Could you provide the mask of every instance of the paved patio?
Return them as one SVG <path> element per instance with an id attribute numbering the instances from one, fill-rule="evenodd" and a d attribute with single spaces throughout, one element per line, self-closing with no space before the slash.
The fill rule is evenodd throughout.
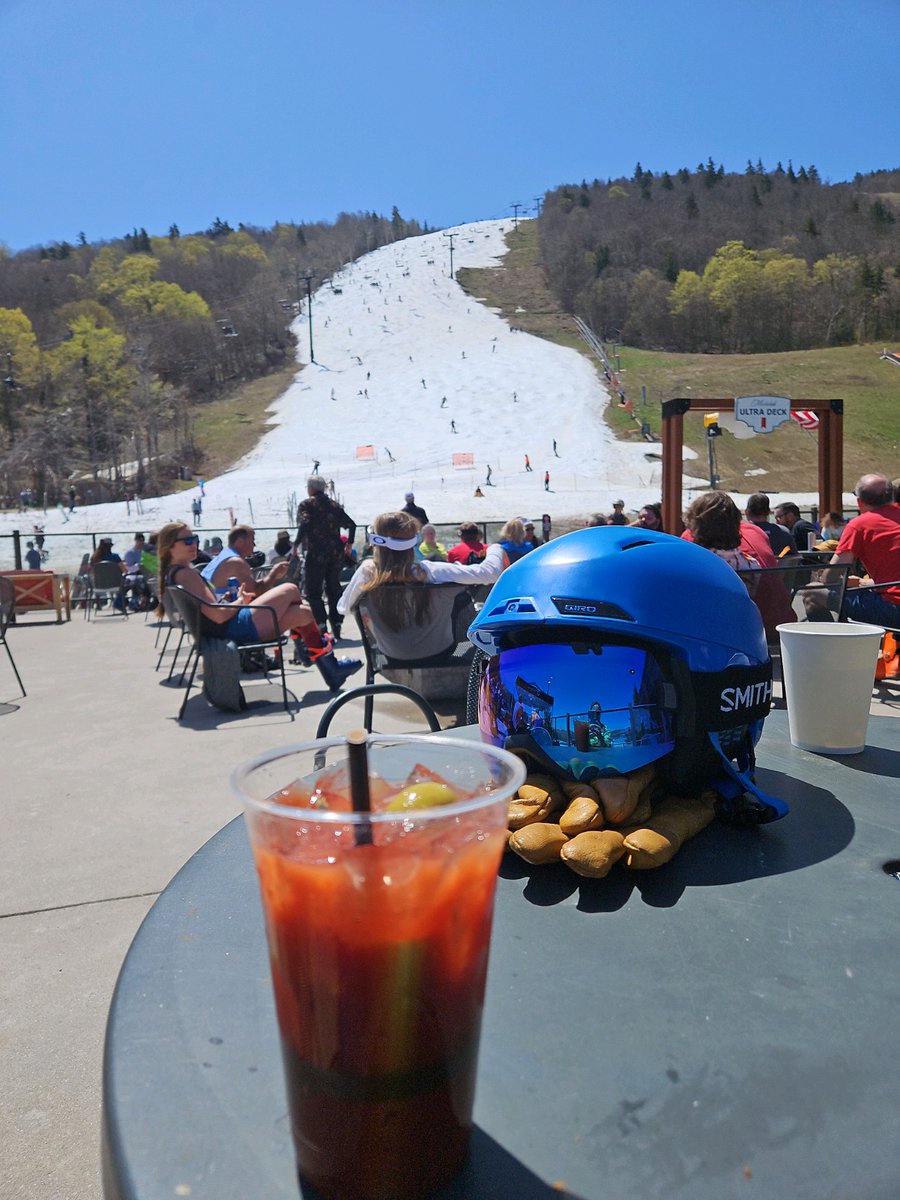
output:
<path id="1" fill-rule="evenodd" d="M 310 738 L 330 698 L 316 670 L 292 669 L 289 682 L 299 701 L 292 721 L 280 705 L 280 688 L 247 676 L 248 712 L 236 716 L 210 709 L 198 691 L 190 700 L 183 725 L 175 723 L 181 692 L 154 671 L 156 627 L 139 616 L 127 620 L 104 614 L 88 624 L 76 612 L 71 623 L 58 625 L 27 615 L 10 632 L 10 643 L 29 695 L 3 704 L 16 690 L 11 668 L 0 650 L 0 726 L 4 748 L 2 811 L 6 868 L 0 877 L 0 1076 L 4 1085 L 0 1118 L 0 1196 L 8 1200 L 99 1200 L 99 1129 L 102 1050 L 106 1015 L 119 968 L 137 927 L 158 894 L 188 857 L 239 810 L 226 785 L 233 764 L 265 748 Z M 400 700 L 378 701 L 377 729 L 423 729 L 418 711 Z M 361 705 L 349 705 L 338 715 L 333 729 L 340 733 L 360 723 Z M 899 714 L 900 688 L 873 702 L 873 712 Z M 461 720 L 460 704 L 435 704 L 444 725 Z M 340 653 L 360 654 L 358 642 L 345 641 Z"/>
<path id="2" fill-rule="evenodd" d="M 280 683 L 263 684 L 261 676 L 245 676 L 249 711 L 232 715 L 211 709 L 198 691 L 192 693 L 182 726 L 175 721 L 182 692 L 154 671 L 156 627 L 138 615 L 127 620 L 102 613 L 88 624 L 78 611 L 62 626 L 27 614 L 9 632 L 10 646 L 29 695 L 4 704 L 17 690 L 5 653 L 0 649 L 0 728 L 4 749 L 2 815 L 5 868 L 0 876 L 0 1069 L 4 1102 L 0 1106 L 0 1195 L 5 1200 L 94 1200 L 100 1196 L 99 1129 L 102 1051 L 106 1014 L 120 965 L 139 924 L 161 890 L 190 855 L 240 810 L 226 784 L 232 765 L 266 748 L 311 738 L 330 697 L 316 669 L 291 668 L 288 685 L 299 699 L 292 721 L 281 706 Z M 401 700 L 378 698 L 375 727 L 385 731 L 425 729 L 417 709 Z M 342 732 L 361 723 L 361 703 L 340 711 L 332 730 Z M 434 702 L 444 726 L 461 717 L 459 704 Z M 359 643 L 345 638 L 339 653 L 362 656 Z"/>

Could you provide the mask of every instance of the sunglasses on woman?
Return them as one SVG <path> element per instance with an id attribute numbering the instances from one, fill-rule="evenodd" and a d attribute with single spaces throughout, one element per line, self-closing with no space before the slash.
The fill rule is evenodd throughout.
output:
<path id="1" fill-rule="evenodd" d="M 199 544 L 199 535 L 184 535 L 186 536 L 179 537 L 174 540 L 177 542 L 182 542 L 189 545 L 192 544 Z"/>

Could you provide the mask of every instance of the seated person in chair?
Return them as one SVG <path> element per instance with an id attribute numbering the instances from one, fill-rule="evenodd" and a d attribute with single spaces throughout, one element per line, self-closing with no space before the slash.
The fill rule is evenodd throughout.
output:
<path id="1" fill-rule="evenodd" d="M 477 585 L 493 583 L 509 564 L 504 550 L 497 544 L 488 547 L 484 561 L 468 565 L 450 562 L 415 561 L 415 550 L 418 543 L 419 524 L 411 514 L 402 511 L 384 513 L 375 518 L 369 537 L 373 550 L 372 557 L 364 559 L 348 584 L 338 604 L 338 611 L 344 616 L 362 600 L 371 605 L 384 627 L 402 641 L 407 652 L 395 656 L 412 660 L 437 653 L 430 645 L 429 633 L 432 620 L 431 598 L 425 585 L 419 595 L 410 595 L 409 589 L 389 586 L 399 584 L 433 584 L 452 583 Z"/>
<path id="2" fill-rule="evenodd" d="M 158 535 L 159 575 L 159 616 L 166 615 L 163 603 L 166 587 L 177 584 L 203 602 L 200 628 L 203 636 L 229 639 L 238 645 L 277 640 L 280 634 L 295 629 L 300 633 L 314 662 L 331 690 L 336 690 L 347 676 L 359 669 L 361 662 L 354 659 L 340 660 L 334 659 L 330 640 L 322 636 L 309 607 L 302 601 L 298 587 L 290 582 L 271 587 L 261 596 L 257 596 L 242 583 L 236 605 L 219 604 L 212 586 L 191 564 L 200 539 L 185 522 L 170 522 L 161 528 Z"/>
<path id="3" fill-rule="evenodd" d="M 293 541 L 289 531 L 281 529 L 278 533 L 276 540 L 273 546 L 266 554 L 266 564 L 270 566 L 282 561 L 290 558 L 293 546 Z"/>
<path id="4" fill-rule="evenodd" d="M 748 573 L 754 569 L 777 568 L 778 564 L 764 531 L 752 523 L 742 521 L 737 506 L 727 493 L 715 491 L 702 494 L 693 500 L 685 515 L 686 526 L 682 539 L 693 541 L 721 557 L 736 571 L 744 573 L 742 577 L 762 616 L 768 638 L 775 639 L 777 624 L 796 621 L 784 579 L 777 579 L 763 572 L 757 581 Z"/>
<path id="5" fill-rule="evenodd" d="M 280 582 L 287 570 L 287 561 L 283 558 L 274 563 L 263 579 L 255 579 L 248 559 L 254 554 L 255 532 L 251 526 L 240 524 L 232 527 L 228 535 L 228 546 L 223 549 L 202 568 L 201 574 L 217 590 L 224 589 L 229 578 L 234 577 L 245 592 L 252 596 L 259 596 L 270 591 Z"/>
<path id="6" fill-rule="evenodd" d="M 853 563 L 856 559 L 863 564 L 873 584 L 893 584 L 900 579 L 900 506 L 895 502 L 892 482 L 887 476 L 874 473 L 860 477 L 855 489 L 859 513 L 844 527 L 831 563 Z M 876 589 L 866 586 L 852 586 L 845 594 L 844 605 L 845 612 L 852 620 L 883 625 L 890 629 L 900 628 L 900 585 Z"/>

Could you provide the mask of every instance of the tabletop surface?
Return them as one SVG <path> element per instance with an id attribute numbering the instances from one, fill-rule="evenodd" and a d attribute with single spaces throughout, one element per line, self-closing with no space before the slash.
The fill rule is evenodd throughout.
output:
<path id="1" fill-rule="evenodd" d="M 900 856 L 900 721 L 872 717 L 865 752 L 846 758 L 816 756 L 790 747 L 783 711 L 769 717 L 759 749 L 759 781 L 791 805 L 784 821 L 749 831 L 713 823 L 661 870 L 630 873 L 619 867 L 605 880 L 582 880 L 560 865 L 532 867 L 507 854 L 502 865 L 496 907 L 471 1153 L 460 1179 L 440 1195 L 445 1200 L 550 1200 L 568 1192 L 588 1200 L 728 1200 L 732 1197 L 896 1200 L 900 1175 L 900 1076 L 896 1064 L 900 983 L 895 952 L 900 883 L 884 866 Z M 104 1187 L 107 1200 L 263 1200 L 298 1197 L 257 883 L 241 818 L 221 829 L 182 869 L 149 912 L 125 961 L 111 1006 L 104 1067 Z"/>

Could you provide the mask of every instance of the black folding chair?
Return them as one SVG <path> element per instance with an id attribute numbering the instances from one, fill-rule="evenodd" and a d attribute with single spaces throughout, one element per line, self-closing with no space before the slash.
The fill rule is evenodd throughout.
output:
<path id="1" fill-rule="evenodd" d="M 167 650 L 172 633 L 177 629 L 179 633 L 178 639 L 170 666 L 167 678 L 171 680 L 186 634 L 186 628 L 184 620 L 176 607 L 168 589 L 163 595 L 163 605 L 165 616 L 161 619 L 157 630 L 156 643 L 158 644 L 161 630 L 164 623 L 166 627 L 166 632 L 162 647 L 159 654 L 155 670 L 159 670 Z"/>
<path id="2" fill-rule="evenodd" d="M 25 697 L 26 693 L 7 639 L 7 632 L 15 608 L 15 588 L 13 583 L 10 579 L 0 576 L 0 642 L 5 648 L 23 697 Z"/>
<path id="3" fill-rule="evenodd" d="M 896 580 L 873 584 L 866 584 L 859 590 L 869 590 L 882 593 L 889 588 L 900 588 L 900 580 Z M 885 620 L 880 617 L 876 623 L 882 625 L 890 632 L 896 634 L 900 634 L 900 606 L 897 606 L 898 610 L 898 615 L 893 623 Z M 849 589 L 850 593 L 857 589 Z"/>
<path id="4" fill-rule="evenodd" d="M 221 607 L 214 602 L 202 600 L 180 585 L 170 585 L 166 590 L 167 595 L 171 593 L 176 609 L 182 618 L 191 641 L 188 657 L 182 673 L 182 679 L 190 667 L 183 700 L 177 718 L 180 722 L 184 713 L 199 661 L 203 656 L 202 641 L 203 637 L 201 617 L 204 609 L 215 609 Z M 287 640 L 287 634 L 277 633 L 276 637 L 240 644 L 240 650 L 262 651 L 264 662 L 266 649 L 278 649 L 277 661 L 280 673 L 284 710 L 290 714 L 289 697 L 285 673 L 283 648 Z M 276 609 L 266 605 L 255 605 L 254 609 L 262 613 L 270 613 L 273 630 L 278 630 Z M 265 666 L 265 678 L 269 677 L 268 665 Z M 237 612 L 241 605 L 230 606 Z"/>
<path id="5" fill-rule="evenodd" d="M 101 600 L 108 599 L 110 603 L 111 615 L 120 615 L 127 619 L 128 613 L 125 598 L 125 581 L 120 565 L 112 561 L 101 561 L 91 564 L 91 590 L 88 602 L 88 620 L 92 611 L 96 612 Z"/>
<path id="6" fill-rule="evenodd" d="M 767 645 L 774 667 L 780 663 L 780 640 L 776 626 L 781 623 L 820 621 L 836 622 L 844 619 L 843 604 L 850 564 L 819 564 L 805 563 L 793 558 L 776 567 L 739 570 L 738 574 L 758 608 L 764 624 Z"/>
<path id="7" fill-rule="evenodd" d="M 469 666 L 477 651 L 465 635 L 476 613 L 470 589 L 465 585 L 453 583 L 437 584 L 387 584 L 382 590 L 399 593 L 404 619 L 399 630 L 390 629 L 379 610 L 377 594 L 363 593 L 354 611 L 361 635 L 366 661 L 366 688 L 374 684 L 376 675 L 388 671 L 423 669 L 429 672 Z M 364 724 L 368 733 L 372 731 L 374 692 L 366 691 L 364 707 Z M 414 617 L 423 589 L 427 596 L 424 619 L 417 623 Z"/>

